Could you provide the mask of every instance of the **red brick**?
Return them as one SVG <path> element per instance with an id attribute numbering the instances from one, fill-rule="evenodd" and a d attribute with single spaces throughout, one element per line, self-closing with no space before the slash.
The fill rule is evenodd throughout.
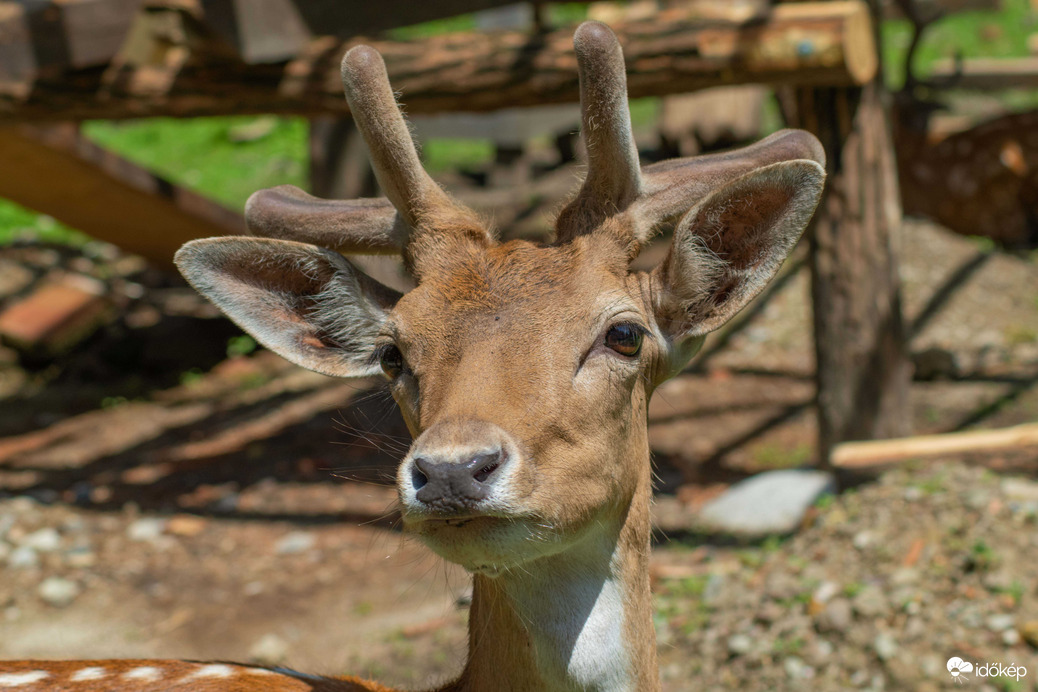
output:
<path id="1" fill-rule="evenodd" d="M 38 355 L 55 355 L 67 350 L 92 334 L 112 317 L 111 305 L 103 295 L 101 285 L 85 277 L 69 277 L 43 283 L 24 298 L 10 305 L 0 313 L 0 337 L 8 344 L 20 350 Z"/>

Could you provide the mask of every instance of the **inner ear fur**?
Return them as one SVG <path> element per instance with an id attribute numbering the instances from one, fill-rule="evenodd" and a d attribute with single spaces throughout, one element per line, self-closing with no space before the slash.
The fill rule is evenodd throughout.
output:
<path id="1" fill-rule="evenodd" d="M 269 239 L 230 237 L 190 241 L 176 253 L 175 262 L 189 283 L 260 343 L 292 362 L 323 374 L 342 377 L 366 376 L 379 372 L 379 366 L 370 359 L 380 327 L 400 294 L 370 278 L 337 253 L 304 243 Z"/>
<path id="2" fill-rule="evenodd" d="M 715 190 L 687 213 L 678 224 L 668 256 L 654 272 L 657 319 L 663 330 L 675 338 L 690 338 L 704 335 L 720 327 L 756 296 L 775 275 L 806 227 L 821 197 L 825 175 L 824 168 L 814 161 L 796 159 L 759 168 Z"/>

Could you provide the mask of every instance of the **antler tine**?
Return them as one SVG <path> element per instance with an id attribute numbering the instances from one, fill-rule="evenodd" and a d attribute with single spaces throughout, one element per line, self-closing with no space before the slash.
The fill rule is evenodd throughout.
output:
<path id="1" fill-rule="evenodd" d="M 270 238 L 305 242 L 336 250 L 345 254 L 400 254 L 410 231 L 388 199 L 327 200 L 315 197 L 292 185 L 283 185 L 259 191 L 250 196 L 245 207 L 245 222 L 252 235 Z"/>
<path id="2" fill-rule="evenodd" d="M 557 225 L 558 239 L 562 241 L 594 229 L 606 218 L 624 209 L 639 196 L 642 185 L 638 154 L 633 136 L 627 99 L 626 72 L 621 46 L 610 28 L 598 21 L 586 21 L 579 26 L 574 35 L 574 45 L 578 62 L 582 119 L 582 133 L 587 148 L 588 172 L 578 196 L 561 212 Z"/>
<path id="3" fill-rule="evenodd" d="M 401 214 L 407 225 L 416 229 L 426 214 L 455 206 L 447 194 L 437 185 L 423 168 L 409 130 L 395 99 L 381 55 L 372 47 L 360 45 L 347 52 L 343 59 L 341 69 L 342 79 L 352 115 L 370 151 L 371 160 L 378 182 L 388 198 Z"/>

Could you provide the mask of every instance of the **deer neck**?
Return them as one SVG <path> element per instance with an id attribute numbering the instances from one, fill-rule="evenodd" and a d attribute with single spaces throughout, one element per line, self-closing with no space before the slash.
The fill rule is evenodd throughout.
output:
<path id="1" fill-rule="evenodd" d="M 648 574 L 651 484 L 647 449 L 642 465 L 645 474 L 631 500 L 612 525 L 598 525 L 570 549 L 526 564 L 494 578 L 476 574 L 469 625 L 469 661 L 460 679 L 449 690 L 597 690 L 604 692 L 660 690 Z"/>

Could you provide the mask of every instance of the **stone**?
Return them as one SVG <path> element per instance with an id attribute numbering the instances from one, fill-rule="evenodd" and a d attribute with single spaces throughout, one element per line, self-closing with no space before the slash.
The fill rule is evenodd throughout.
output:
<path id="1" fill-rule="evenodd" d="M 296 531 L 290 533 L 279 539 L 275 545 L 275 553 L 282 555 L 289 555 L 302 553 L 310 550 L 316 545 L 316 539 L 312 534 L 300 531 Z"/>
<path id="2" fill-rule="evenodd" d="M 903 586 L 917 583 L 920 578 L 920 573 L 917 569 L 909 567 L 903 567 L 896 570 L 890 577 L 890 584 L 897 586 Z"/>
<path id="3" fill-rule="evenodd" d="M 261 664 L 268 665 L 277 665 L 284 662 L 288 653 L 288 645 L 284 640 L 274 633 L 268 633 L 261 638 L 250 648 L 248 656 L 250 661 Z"/>
<path id="4" fill-rule="evenodd" d="M 820 497 L 835 492 L 835 481 L 832 474 L 813 470 L 788 469 L 761 473 L 733 485 L 719 497 L 707 504 L 701 512 L 699 519 L 709 530 L 747 536 L 757 536 L 792 533 L 799 527 L 806 513 Z"/>
<path id="5" fill-rule="evenodd" d="M 865 617 L 874 617 L 884 615 L 889 611 L 890 605 L 884 593 L 876 586 L 871 585 L 866 587 L 853 599 L 853 607 L 855 612 Z"/>
<path id="6" fill-rule="evenodd" d="M 39 563 L 39 558 L 37 552 L 32 548 L 28 546 L 20 546 L 11 552 L 7 559 L 7 565 L 12 568 L 21 569 L 36 567 Z"/>
<path id="7" fill-rule="evenodd" d="M 867 530 L 863 530 L 856 533 L 852 539 L 852 545 L 859 550 L 864 550 L 875 542 L 875 536 L 874 532 Z"/>
<path id="8" fill-rule="evenodd" d="M 1010 499 L 1028 502 L 1033 502 L 1038 501 L 1038 483 L 1022 478 L 1006 478 L 1001 481 L 1001 488 L 1003 493 Z"/>
<path id="9" fill-rule="evenodd" d="M 49 577 L 42 582 L 38 588 L 38 594 L 42 600 L 52 606 L 61 608 L 70 605 L 79 595 L 81 590 L 78 584 L 70 580 L 58 577 Z"/>
<path id="10" fill-rule="evenodd" d="M 1020 633 L 1015 629 L 1009 629 L 1002 632 L 1002 640 L 1005 646 L 1012 647 L 1020 643 L 1021 639 Z"/>
<path id="11" fill-rule="evenodd" d="M 841 591 L 837 583 L 830 581 L 823 581 L 815 590 L 812 595 L 812 599 L 819 604 L 824 604 L 828 602 Z"/>
<path id="12" fill-rule="evenodd" d="M 1010 614 L 994 614 L 987 617 L 986 624 L 989 629 L 994 632 L 1001 632 L 1013 628 L 1015 621 L 1015 617 Z"/>
<path id="13" fill-rule="evenodd" d="M 808 655 L 812 664 L 816 666 L 822 666 L 829 661 L 836 648 L 828 641 L 824 639 L 818 639 L 808 648 Z"/>
<path id="14" fill-rule="evenodd" d="M 795 656 L 790 656 L 783 660 L 783 667 L 788 677 L 795 680 L 808 679 L 814 677 L 815 671 L 801 659 Z"/>
<path id="15" fill-rule="evenodd" d="M 20 542 L 21 545 L 29 547 L 39 552 L 55 552 L 61 548 L 62 542 L 60 534 L 54 528 L 46 527 L 38 530 L 24 537 Z"/>
<path id="16" fill-rule="evenodd" d="M 95 553 L 87 547 L 76 547 L 66 552 L 65 557 L 65 561 L 68 566 L 75 568 L 87 568 L 95 566 L 97 562 L 97 557 Z"/>
<path id="17" fill-rule="evenodd" d="M 32 282 L 34 277 L 33 272 L 16 262 L 9 260 L 0 260 L 0 300 L 18 293 L 24 289 Z"/>
<path id="18" fill-rule="evenodd" d="M 738 633 L 729 637 L 727 641 L 727 647 L 730 654 L 734 656 L 741 656 L 750 652 L 753 648 L 753 640 L 748 634 Z"/>
<path id="19" fill-rule="evenodd" d="M 129 539 L 136 541 L 156 541 L 164 532 L 167 524 L 167 520 L 161 518 L 145 517 L 136 520 L 128 526 L 126 532 Z"/>
<path id="20" fill-rule="evenodd" d="M 889 632 L 881 632 L 873 639 L 873 649 L 880 660 L 886 661 L 894 657 L 897 653 L 899 648 L 899 644 Z"/>
<path id="21" fill-rule="evenodd" d="M 833 598 L 825 607 L 816 619 L 816 627 L 821 632 L 835 632 L 842 633 L 849 629 L 853 621 L 853 615 L 851 603 L 845 598 Z"/>

